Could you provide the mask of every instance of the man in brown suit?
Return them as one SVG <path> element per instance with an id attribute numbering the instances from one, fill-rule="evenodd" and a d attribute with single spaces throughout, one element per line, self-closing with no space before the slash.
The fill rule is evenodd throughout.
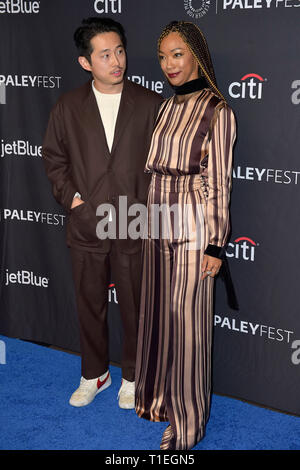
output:
<path id="1" fill-rule="evenodd" d="M 141 270 L 141 239 L 134 240 L 129 238 L 99 239 L 96 232 L 97 221 L 96 210 L 100 204 L 111 204 L 110 218 L 115 214 L 118 221 L 118 201 L 120 196 L 126 196 L 128 208 L 133 203 L 146 203 L 149 176 L 143 172 L 156 116 L 162 99 L 159 95 L 124 78 L 126 67 L 126 40 L 123 27 L 112 19 L 96 17 L 84 20 L 73 36 L 79 52 L 79 64 L 91 74 L 93 79 L 81 87 L 63 95 L 52 110 L 43 145 L 43 156 L 47 174 L 52 184 L 54 197 L 65 209 L 68 214 L 67 233 L 67 243 L 70 248 L 79 321 L 82 364 L 82 375 L 79 387 L 69 399 L 72 406 L 84 406 L 90 403 L 98 393 L 108 387 L 111 382 L 109 371 L 107 314 L 108 302 L 108 286 L 112 272 L 115 282 L 123 327 L 122 382 L 118 397 L 120 408 L 134 408 L 135 382 L 134 384 Z"/>

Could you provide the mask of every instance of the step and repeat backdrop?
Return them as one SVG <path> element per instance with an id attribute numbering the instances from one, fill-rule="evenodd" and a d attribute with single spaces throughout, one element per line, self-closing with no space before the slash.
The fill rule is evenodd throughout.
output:
<path id="1" fill-rule="evenodd" d="M 124 25 L 128 39 L 128 78 L 167 97 L 172 93 L 162 74 L 156 58 L 156 41 L 164 25 L 174 19 L 193 21 L 202 29 L 208 41 L 220 89 L 237 116 L 238 132 L 234 155 L 233 184 L 231 207 L 232 231 L 227 247 L 227 256 L 239 303 L 239 310 L 231 310 L 228 306 L 222 279 L 216 281 L 213 377 L 214 392 L 239 398 L 300 416 L 300 375 L 299 254 L 298 247 L 300 226 L 299 207 L 300 166 L 300 85 L 299 46 L 300 0 L 111 0 L 0 0 L 0 204 L 0 275 L 0 334 L 58 346 L 76 352 L 80 351 L 77 318 L 69 255 L 65 242 L 65 213 L 53 198 L 41 157 L 41 148 L 50 110 L 61 94 L 84 83 L 89 77 L 79 66 L 72 34 L 83 18 L 100 15 L 112 17 Z M 108 288 L 111 362 L 119 363 L 122 338 L 116 289 L 113 278 Z"/>

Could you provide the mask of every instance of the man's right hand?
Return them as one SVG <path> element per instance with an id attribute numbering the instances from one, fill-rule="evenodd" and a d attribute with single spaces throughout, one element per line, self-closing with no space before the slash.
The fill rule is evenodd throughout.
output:
<path id="1" fill-rule="evenodd" d="M 73 201 L 72 202 L 71 209 L 72 209 L 84 203 L 84 201 L 77 197 L 74 197 Z"/>

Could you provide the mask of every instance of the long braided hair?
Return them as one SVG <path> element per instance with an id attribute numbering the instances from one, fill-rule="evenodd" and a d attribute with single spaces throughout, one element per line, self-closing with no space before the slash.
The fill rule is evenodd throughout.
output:
<path id="1" fill-rule="evenodd" d="M 198 64 L 201 75 L 205 77 L 209 87 L 215 93 L 223 100 L 225 101 L 225 99 L 219 90 L 217 86 L 216 80 L 211 58 L 206 40 L 202 32 L 198 26 L 193 23 L 184 21 L 171 21 L 163 30 L 158 40 L 157 50 L 159 51 L 162 40 L 169 34 L 172 32 L 177 32 L 181 37 L 188 47 Z"/>

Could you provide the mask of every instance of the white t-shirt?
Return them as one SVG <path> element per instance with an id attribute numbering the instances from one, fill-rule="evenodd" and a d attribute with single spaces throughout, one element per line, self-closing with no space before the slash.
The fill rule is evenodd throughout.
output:
<path id="1" fill-rule="evenodd" d="M 110 152 L 112 147 L 113 142 L 116 122 L 119 109 L 120 101 L 121 97 L 121 93 L 113 94 L 107 94 L 99 92 L 95 87 L 93 81 L 92 84 L 93 89 L 96 99 L 101 117 L 105 132 L 107 142 Z"/>

